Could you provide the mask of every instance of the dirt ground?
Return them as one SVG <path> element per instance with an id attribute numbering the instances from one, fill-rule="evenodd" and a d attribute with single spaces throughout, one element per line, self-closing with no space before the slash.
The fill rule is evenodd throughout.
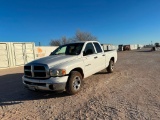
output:
<path id="1" fill-rule="evenodd" d="M 0 119 L 5 120 L 17 120 L 22 119 L 31 120 L 35 119 L 39 120 L 56 119 L 68 119 L 72 120 L 81 119 L 94 119 L 117 120 L 160 120 L 160 51 L 151 52 L 146 49 L 138 51 L 134 51 L 118 52 L 118 60 L 115 69 L 114 73 L 109 74 L 104 70 L 89 77 L 84 80 L 84 85 L 81 91 L 77 95 L 69 96 L 65 93 L 41 92 L 36 92 L 25 89 L 22 83 L 21 78 L 23 74 L 23 67 L 12 68 L 10 69 L 0 70 Z"/>

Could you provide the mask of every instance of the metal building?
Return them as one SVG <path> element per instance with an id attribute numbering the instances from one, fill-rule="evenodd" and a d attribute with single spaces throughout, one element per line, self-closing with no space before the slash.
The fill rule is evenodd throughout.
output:
<path id="1" fill-rule="evenodd" d="M 34 52 L 35 44 L 32 42 L 0 42 L 0 69 L 3 68 L 7 68 L 16 66 L 20 66 L 25 64 L 35 59 L 35 50 Z"/>

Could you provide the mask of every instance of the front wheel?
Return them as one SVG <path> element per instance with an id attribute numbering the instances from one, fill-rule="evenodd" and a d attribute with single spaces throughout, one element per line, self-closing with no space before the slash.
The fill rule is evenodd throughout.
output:
<path id="1" fill-rule="evenodd" d="M 107 70 L 110 74 L 111 73 L 114 71 L 114 64 L 113 60 L 110 60 L 109 65 L 107 68 Z"/>
<path id="2" fill-rule="evenodd" d="M 79 92 L 81 88 L 82 84 L 82 76 L 79 72 L 75 71 L 72 71 L 69 77 L 66 87 L 66 92 L 71 95 L 73 95 Z"/>

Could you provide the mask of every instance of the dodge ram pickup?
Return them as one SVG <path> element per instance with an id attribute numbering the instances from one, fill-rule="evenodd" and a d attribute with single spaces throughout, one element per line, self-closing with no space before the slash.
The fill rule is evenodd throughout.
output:
<path id="1" fill-rule="evenodd" d="M 116 50 L 104 51 L 100 43 L 96 41 L 86 41 L 84 42 L 79 42 L 71 43 L 60 46 L 49 55 L 49 56 L 35 60 L 29 63 L 24 66 L 24 74 L 22 78 L 22 79 L 24 86 L 32 90 L 38 90 L 59 91 L 64 91 L 64 90 L 68 93 L 72 95 L 78 93 L 82 87 L 82 80 L 87 77 L 92 75 L 104 69 L 105 69 L 110 73 L 112 73 L 114 69 L 114 66 L 117 60 L 117 52 Z"/>

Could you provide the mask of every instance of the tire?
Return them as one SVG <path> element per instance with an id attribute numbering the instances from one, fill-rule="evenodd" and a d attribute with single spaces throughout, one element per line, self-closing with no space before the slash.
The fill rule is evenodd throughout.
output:
<path id="1" fill-rule="evenodd" d="M 107 68 L 107 70 L 109 73 L 113 73 L 114 69 L 114 64 L 113 60 L 110 60 L 109 65 Z"/>
<path id="2" fill-rule="evenodd" d="M 77 93 L 81 90 L 82 82 L 82 75 L 77 71 L 72 71 L 67 82 L 66 88 L 66 92 L 71 95 L 73 95 Z"/>

